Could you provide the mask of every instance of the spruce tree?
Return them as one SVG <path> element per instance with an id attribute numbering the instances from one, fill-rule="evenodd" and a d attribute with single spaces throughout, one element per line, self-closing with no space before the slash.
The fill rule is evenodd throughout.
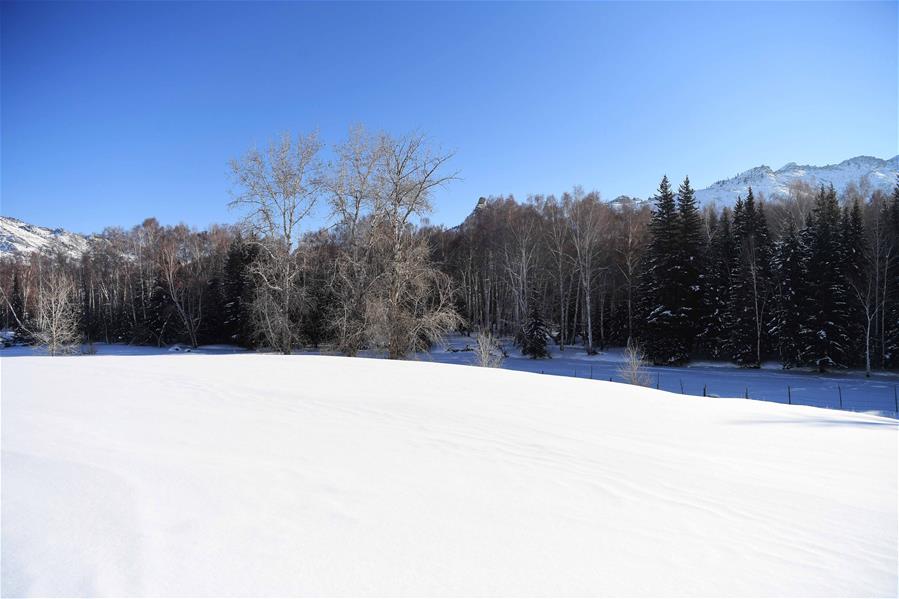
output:
<path id="1" fill-rule="evenodd" d="M 806 235 L 808 248 L 807 259 L 807 285 L 809 298 L 815 300 L 806 302 L 805 337 L 803 352 L 804 361 L 815 366 L 822 372 L 829 368 L 846 366 L 847 360 L 847 350 L 849 346 L 846 284 L 842 264 L 844 254 L 842 250 L 841 215 L 833 187 L 826 189 L 822 186 L 817 196 L 815 206 L 810 217 Z"/>
<path id="2" fill-rule="evenodd" d="M 24 334 L 23 325 L 27 326 L 29 317 L 25 309 L 24 295 L 22 291 L 18 271 L 15 271 L 13 279 L 13 284 L 11 294 L 11 309 L 13 313 L 13 323 L 12 328 L 18 334 Z"/>
<path id="3" fill-rule="evenodd" d="M 258 246 L 252 243 L 248 243 L 238 236 L 232 242 L 229 249 L 224 268 L 223 283 L 223 332 L 228 341 L 244 347 L 251 347 L 253 339 L 251 317 L 251 308 L 254 292 L 254 281 L 250 272 L 249 267 L 258 252 Z"/>
<path id="4" fill-rule="evenodd" d="M 160 346 L 166 345 L 174 336 L 174 327 L 177 325 L 172 323 L 173 307 L 161 274 L 157 274 L 149 296 L 147 311 L 146 329 L 153 342 Z"/>
<path id="5" fill-rule="evenodd" d="M 857 200 L 851 207 L 844 206 L 841 219 L 841 271 L 845 280 L 847 294 L 846 323 L 848 339 L 847 354 L 847 365 L 856 366 L 864 363 L 866 320 L 864 303 L 867 299 L 867 252 L 862 215 L 860 204 Z"/>
<path id="6" fill-rule="evenodd" d="M 537 302 L 531 302 L 531 307 L 528 320 L 523 331 L 522 340 L 522 353 L 534 359 L 549 357 L 546 342 L 548 335 L 548 330 L 540 312 Z"/>
<path id="7" fill-rule="evenodd" d="M 676 259 L 674 264 L 675 290 L 677 298 L 676 315 L 679 322 L 678 328 L 683 346 L 688 352 L 695 348 L 697 335 L 701 330 L 701 324 L 703 313 L 703 266 L 704 249 L 702 219 L 697 207 L 688 176 L 678 190 L 678 221 L 679 233 L 677 241 Z"/>
<path id="8" fill-rule="evenodd" d="M 784 368 L 792 368 L 800 365 L 802 360 L 803 311 L 808 299 L 805 294 L 806 266 L 804 261 L 805 253 L 793 219 L 788 222 L 786 233 L 777 245 L 775 263 L 777 294 L 777 304 L 773 331 L 781 363 Z"/>
<path id="9" fill-rule="evenodd" d="M 759 367 L 763 353 L 767 350 L 768 331 L 771 325 L 771 257 L 772 253 L 769 233 L 763 209 L 756 205 L 751 186 L 744 203 L 739 198 L 734 210 L 734 233 L 737 255 L 732 271 L 731 300 L 732 327 L 731 331 L 732 359 L 742 366 Z"/>
<path id="10" fill-rule="evenodd" d="M 641 298 L 642 310 L 646 316 L 641 336 L 648 357 L 656 364 L 675 364 L 684 362 L 690 357 L 681 332 L 681 320 L 678 315 L 681 301 L 678 284 L 679 236 L 681 232 L 675 197 L 666 175 L 662 180 L 654 200 L 655 205 L 649 226 L 650 238 L 645 260 Z"/>
<path id="11" fill-rule="evenodd" d="M 890 238 L 890 244 L 893 249 L 893 257 L 892 262 L 886 269 L 887 280 L 882 309 L 884 310 L 882 317 L 883 327 L 883 358 L 884 366 L 888 368 L 899 368 L 899 257 L 895 257 L 899 252 L 899 174 L 889 204 L 885 211 L 885 217 L 889 224 Z"/>
<path id="12" fill-rule="evenodd" d="M 730 210 L 725 208 L 717 224 L 707 250 L 705 282 L 703 293 L 703 306 L 702 329 L 699 335 L 703 354 L 715 359 L 728 357 L 732 354 L 730 342 L 730 333 L 732 322 L 730 295 L 732 273 L 736 259 L 736 249 L 731 224 Z"/>

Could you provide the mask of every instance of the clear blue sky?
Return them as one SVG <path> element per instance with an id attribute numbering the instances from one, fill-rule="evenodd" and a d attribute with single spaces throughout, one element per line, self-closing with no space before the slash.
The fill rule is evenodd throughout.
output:
<path id="1" fill-rule="evenodd" d="M 481 195 L 561 192 L 578 183 L 610 199 L 620 194 L 649 196 L 664 172 L 678 180 L 688 173 L 697 188 L 764 162 L 776 168 L 790 161 L 823 165 L 861 154 L 889 157 L 897 153 L 897 3 L 596 3 L 592 4 L 380 3 L 2 3 L 2 159 L 2 213 L 43 225 L 93 233 L 108 225 L 131 226 L 152 215 L 167 225 L 181 221 L 200 227 L 237 219 L 226 207 L 230 185 L 227 160 L 283 131 L 319 130 L 327 141 L 337 141 L 354 122 L 400 134 L 418 128 L 457 154 L 453 164 L 463 178 L 437 196 L 434 221 L 454 225 L 464 218 Z"/>

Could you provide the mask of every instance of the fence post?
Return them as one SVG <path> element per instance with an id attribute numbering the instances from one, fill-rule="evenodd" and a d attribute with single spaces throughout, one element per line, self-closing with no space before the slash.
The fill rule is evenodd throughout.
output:
<path id="1" fill-rule="evenodd" d="M 682 379 L 679 379 L 680 384 L 681 394 L 684 394 L 684 388 Z"/>
<path id="2" fill-rule="evenodd" d="M 704 384 L 703 389 L 703 397 L 707 397 L 707 386 L 708 385 Z"/>
<path id="3" fill-rule="evenodd" d="M 838 383 L 839 404 L 840 409 L 842 409 L 842 394 L 841 387 Z"/>
<path id="4" fill-rule="evenodd" d="M 657 390 L 660 389 L 660 374 L 657 374 L 657 381 L 656 388 Z"/>
<path id="5" fill-rule="evenodd" d="M 789 384 L 788 387 L 788 402 L 791 406 L 792 403 L 791 398 L 791 388 Z"/>
<path id="6" fill-rule="evenodd" d="M 749 386 L 745 387 L 745 391 L 744 396 L 745 399 L 749 399 L 748 391 L 748 387 Z"/>

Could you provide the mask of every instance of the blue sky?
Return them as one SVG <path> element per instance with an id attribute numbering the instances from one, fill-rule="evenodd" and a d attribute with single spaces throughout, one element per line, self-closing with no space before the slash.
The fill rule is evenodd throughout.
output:
<path id="1" fill-rule="evenodd" d="M 231 186 L 226 162 L 283 131 L 318 130 L 327 141 L 336 143 L 355 122 L 396 133 L 421 130 L 456 155 L 452 165 L 463 178 L 436 195 L 433 221 L 454 226 L 484 194 L 559 193 L 578 183 L 610 199 L 620 194 L 649 196 L 664 172 L 676 180 L 688 173 L 697 188 L 762 163 L 777 168 L 790 161 L 826 165 L 861 153 L 886 158 L 897 154 L 897 72 L 897 3 L 514 3 L 3 3 L 0 94 L 2 213 L 38 224 L 91 233 L 108 225 L 131 226 L 152 215 L 167 225 L 182 221 L 199 227 L 238 219 L 226 206 Z"/>

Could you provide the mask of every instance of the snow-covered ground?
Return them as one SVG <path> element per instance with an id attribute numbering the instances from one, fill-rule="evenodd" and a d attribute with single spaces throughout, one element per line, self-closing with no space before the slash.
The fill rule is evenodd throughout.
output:
<path id="1" fill-rule="evenodd" d="M 737 399 L 700 398 L 605 382 L 429 363 L 310 356 L 169 354 L 156 356 L 24 357 L 2 359 L 2 595 L 411 595 L 896 596 L 897 586 L 897 422 L 871 415 Z"/>
<path id="2" fill-rule="evenodd" d="M 760 369 L 746 369 L 724 362 L 695 362 L 683 367 L 648 367 L 653 386 L 676 393 L 725 397 L 742 397 L 782 403 L 789 403 L 848 410 L 873 412 L 894 417 L 899 416 L 899 372 L 877 372 L 866 378 L 863 372 L 842 370 L 821 374 L 809 369 L 783 370 L 778 363 L 767 363 Z M 613 348 L 594 356 L 588 356 L 581 347 L 567 347 L 563 353 L 551 346 L 552 359 L 534 360 L 523 356 L 509 343 L 505 343 L 509 356 L 502 366 L 507 369 L 582 378 L 622 381 L 619 370 L 623 361 L 623 349 Z M 472 364 L 473 353 L 446 351 L 474 344 L 474 338 L 453 337 L 423 358 L 446 363 Z"/>
<path id="3" fill-rule="evenodd" d="M 873 413 L 896 418 L 899 414 L 899 372 L 878 372 L 867 378 L 863 372 L 842 370 L 821 374 L 809 369 L 782 370 L 778 363 L 769 363 L 760 369 L 745 369 L 726 362 L 695 362 L 685 367 L 648 367 L 653 386 L 663 390 L 690 395 L 725 397 L 748 397 L 753 399 Z M 552 359 L 533 360 L 523 356 L 508 339 L 503 343 L 510 357 L 503 362 L 504 369 L 560 376 L 622 382 L 619 371 L 623 358 L 623 350 L 615 347 L 590 357 L 581 347 L 568 347 L 561 353 L 556 346 L 550 347 Z M 476 343 L 473 337 L 451 336 L 428 353 L 414 356 L 414 360 L 471 365 L 474 361 L 474 353 L 461 350 Z M 188 351 L 187 347 L 165 348 L 97 343 L 94 347 L 97 355 L 139 356 L 166 355 Z M 0 358 L 41 355 L 40 349 L 20 346 L 0 349 Z M 189 352 L 201 354 L 246 353 L 242 348 L 225 345 L 209 345 Z M 301 354 L 318 354 L 318 350 L 304 350 Z"/>

